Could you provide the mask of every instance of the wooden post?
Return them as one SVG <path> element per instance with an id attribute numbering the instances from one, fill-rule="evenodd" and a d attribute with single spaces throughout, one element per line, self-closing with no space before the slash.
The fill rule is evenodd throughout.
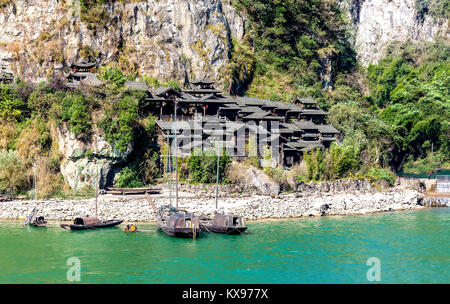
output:
<path id="1" fill-rule="evenodd" d="M 218 208 L 218 194 L 219 180 L 219 176 L 220 160 L 220 149 L 218 146 L 218 150 L 217 165 L 217 169 L 216 186 L 216 211 Z"/>
<path id="2" fill-rule="evenodd" d="M 178 133 L 177 126 L 177 101 L 175 96 L 174 98 L 174 104 L 175 110 L 174 108 L 175 114 L 175 139 L 174 137 L 175 143 L 175 155 L 176 179 L 176 186 L 175 190 L 176 194 L 176 207 L 178 210 L 178 171 L 177 152 L 177 131 Z"/>
<path id="3" fill-rule="evenodd" d="M 96 193 L 96 197 L 95 204 L 96 202 L 95 209 L 95 215 L 97 219 L 98 217 L 98 199 L 99 185 L 100 177 L 99 179 L 98 167 L 96 171 L 97 174 L 96 175 L 97 179 L 96 177 L 96 187 L 95 189 Z"/>

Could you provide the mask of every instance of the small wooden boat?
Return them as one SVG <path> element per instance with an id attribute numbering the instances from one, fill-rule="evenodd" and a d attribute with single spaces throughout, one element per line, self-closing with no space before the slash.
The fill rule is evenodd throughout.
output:
<path id="1" fill-rule="evenodd" d="M 38 216 L 34 218 L 30 223 L 31 226 L 38 227 L 45 227 L 47 223 L 47 222 L 43 216 Z"/>
<path id="2" fill-rule="evenodd" d="M 225 214 L 216 213 L 212 220 L 205 217 L 200 217 L 200 227 L 204 230 L 208 232 L 215 233 L 227 234 L 231 235 L 236 234 L 241 234 L 246 231 L 248 227 L 247 228 L 245 220 L 243 217 L 230 214 L 225 215 Z"/>
<path id="3" fill-rule="evenodd" d="M 122 220 L 109 220 L 104 222 L 95 217 L 85 217 L 81 218 L 77 218 L 75 219 L 73 224 L 61 224 L 60 226 L 65 229 L 78 230 L 96 229 L 103 228 L 113 227 L 118 225 L 122 223 L 124 221 Z"/>
<path id="4" fill-rule="evenodd" d="M 37 211 L 36 207 L 34 207 L 30 214 L 26 217 L 26 219 L 24 223 L 24 225 L 28 225 L 36 227 L 44 227 L 46 226 L 47 222 L 43 216 L 36 216 L 34 215 L 38 212 Z"/>
<path id="5" fill-rule="evenodd" d="M 137 230 L 137 225 L 133 223 L 128 223 L 125 228 L 124 231 L 127 232 L 136 232 Z"/>
<path id="6" fill-rule="evenodd" d="M 198 218 L 184 210 L 180 210 L 168 205 L 160 207 L 157 218 L 157 222 L 159 229 L 168 235 L 174 237 L 195 238 L 200 236 L 202 230 L 200 227 Z"/>
<path id="7" fill-rule="evenodd" d="M 195 238 L 201 235 L 202 230 L 200 227 L 199 220 L 196 216 L 184 210 L 177 209 L 170 205 L 163 205 L 157 210 L 153 202 L 147 194 L 146 196 L 147 200 L 149 201 L 156 214 L 157 224 L 159 229 L 168 235 L 173 237 L 190 238 Z"/>

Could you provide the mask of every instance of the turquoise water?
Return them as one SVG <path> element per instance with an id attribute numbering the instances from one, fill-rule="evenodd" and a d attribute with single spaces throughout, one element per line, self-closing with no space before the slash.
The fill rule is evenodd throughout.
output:
<path id="1" fill-rule="evenodd" d="M 249 234 L 240 236 L 208 235 L 196 240 L 170 238 L 157 231 L 155 225 L 148 224 L 139 226 L 143 231 L 132 234 L 123 233 L 122 227 L 93 231 L 67 231 L 54 224 L 46 228 L 23 227 L 19 221 L 0 221 L 0 283 L 67 283 L 66 274 L 71 266 L 67 266 L 67 259 L 74 256 L 80 260 L 81 283 L 369 283 L 366 274 L 369 268 L 366 264 L 368 257 L 378 257 L 381 263 L 381 283 L 450 283 L 450 245 L 448 235 L 450 224 L 450 208 L 444 208 L 360 216 L 312 218 L 292 220 L 253 222 L 249 223 Z"/>

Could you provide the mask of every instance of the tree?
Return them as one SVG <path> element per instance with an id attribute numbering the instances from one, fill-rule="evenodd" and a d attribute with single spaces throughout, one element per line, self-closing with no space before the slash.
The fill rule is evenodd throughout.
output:
<path id="1" fill-rule="evenodd" d="M 9 151 L 4 150 L 0 152 L 0 191 L 6 191 L 10 193 L 13 193 L 24 185 L 26 181 L 26 168 L 25 163 L 16 151 L 9 150 Z"/>

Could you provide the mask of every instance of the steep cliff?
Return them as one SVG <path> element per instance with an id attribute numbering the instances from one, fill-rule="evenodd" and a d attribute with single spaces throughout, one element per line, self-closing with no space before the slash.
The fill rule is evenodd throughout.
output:
<path id="1" fill-rule="evenodd" d="M 12 60 L 11 68 L 18 76 L 35 81 L 41 81 L 59 70 L 66 68 L 75 60 L 85 56 L 99 57 L 101 65 L 116 61 L 122 69 L 144 75 L 153 76 L 160 80 L 175 79 L 182 81 L 186 78 L 209 77 L 221 79 L 229 63 L 231 37 L 243 37 L 245 20 L 240 17 L 228 1 L 216 0 L 190 1 L 186 0 L 113 1 L 100 1 L 52 0 L 17 0 L 8 2 L 0 8 L 0 58 Z"/>
<path id="2" fill-rule="evenodd" d="M 438 0 L 432 1 L 410 0 L 343 0 L 341 3 L 343 8 L 348 12 L 351 22 L 351 26 L 353 34 L 354 44 L 358 59 L 365 65 L 369 63 L 376 63 L 383 55 L 386 48 L 390 43 L 395 41 L 402 42 L 409 40 L 416 42 L 428 41 L 433 40 L 437 35 L 449 39 L 448 24 L 448 16 L 445 15 L 445 10 L 444 1 Z"/>

